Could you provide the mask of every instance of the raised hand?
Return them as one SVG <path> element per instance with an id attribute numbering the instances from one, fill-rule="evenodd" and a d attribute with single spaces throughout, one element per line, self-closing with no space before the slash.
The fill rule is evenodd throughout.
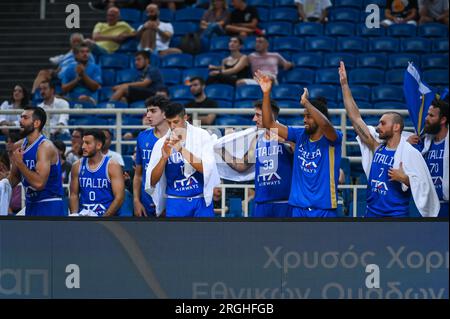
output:
<path id="1" fill-rule="evenodd" d="M 309 97 L 309 93 L 307 88 L 304 88 L 304 91 L 301 97 L 301 100 L 300 102 L 304 107 L 308 101 Z"/>
<path id="2" fill-rule="evenodd" d="M 345 67 L 345 65 L 343 61 L 340 62 L 339 73 L 340 81 L 341 85 L 347 85 L 348 83 L 347 73 Z"/>
<path id="3" fill-rule="evenodd" d="M 164 142 L 162 149 L 162 154 L 163 158 L 169 158 L 172 150 L 172 145 L 170 140 L 168 139 L 167 138 Z"/>
<path id="4" fill-rule="evenodd" d="M 263 92 L 264 93 L 268 93 L 270 92 L 272 87 L 273 79 L 270 75 L 259 70 L 255 72 L 254 77 L 255 81 L 259 84 Z"/>

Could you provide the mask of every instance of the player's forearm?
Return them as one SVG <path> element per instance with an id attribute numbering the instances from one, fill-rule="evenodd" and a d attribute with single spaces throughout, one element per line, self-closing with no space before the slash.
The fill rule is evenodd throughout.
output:
<path id="1" fill-rule="evenodd" d="M 151 173 L 151 186 L 154 188 L 161 178 L 164 171 L 165 166 L 168 160 L 168 158 L 166 158 L 162 157 L 158 163 L 154 168 Z"/>
<path id="2" fill-rule="evenodd" d="M 108 209 L 103 216 L 104 217 L 108 217 L 115 216 L 122 205 L 124 200 L 124 195 L 122 194 L 120 195 L 115 197 L 115 198 L 111 204 L 110 205 Z"/>
<path id="3" fill-rule="evenodd" d="M 221 156 L 222 158 L 228 166 L 239 172 L 245 172 L 251 165 L 248 161 L 248 152 L 245 156 L 243 160 L 238 159 L 234 157 L 224 148 L 222 148 Z"/>
<path id="4" fill-rule="evenodd" d="M 71 193 L 69 199 L 69 207 L 70 213 L 74 214 L 79 212 L 79 197 L 77 193 Z"/>
<path id="5" fill-rule="evenodd" d="M 133 180 L 133 200 L 136 201 L 140 201 L 141 192 L 142 174 L 140 174 L 135 171 L 135 174 Z"/>
<path id="6" fill-rule="evenodd" d="M 17 167 L 17 168 L 30 185 L 32 187 L 38 191 L 42 190 L 44 188 L 48 178 L 48 176 L 46 177 L 42 176 L 37 172 L 29 170 L 27 166 L 22 162 L 16 163 Z"/>
<path id="7" fill-rule="evenodd" d="M 270 129 L 271 128 L 275 128 L 275 122 L 272 115 L 272 112 L 270 104 L 270 92 L 264 92 L 263 96 L 262 111 L 262 119 L 264 128 Z"/>
<path id="8" fill-rule="evenodd" d="M 348 84 L 345 84 L 341 86 L 342 88 L 342 92 L 344 105 L 348 116 L 352 122 L 353 124 L 356 120 L 361 118 L 360 112 L 353 97 L 350 89 Z"/>

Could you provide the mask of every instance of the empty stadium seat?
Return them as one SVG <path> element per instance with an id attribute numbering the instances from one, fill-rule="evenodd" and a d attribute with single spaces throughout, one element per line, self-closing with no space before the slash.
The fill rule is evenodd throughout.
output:
<path id="1" fill-rule="evenodd" d="M 330 9 L 328 15 L 331 22 L 339 21 L 350 22 L 360 21 L 360 10 L 359 10 L 352 8 L 339 8 L 335 9 Z"/>
<path id="2" fill-rule="evenodd" d="M 349 69 L 354 68 L 356 64 L 356 60 L 355 55 L 354 55 L 350 53 L 329 53 L 324 56 L 323 61 L 323 67 L 330 68 L 334 67 L 338 68 L 340 64 L 340 60 L 344 62 L 347 69 Z"/>
<path id="3" fill-rule="evenodd" d="M 292 55 L 292 59 L 291 60 L 293 64 L 294 62 L 295 67 L 304 68 L 320 68 L 322 65 L 322 54 L 319 52 L 304 52 Z"/>
<path id="4" fill-rule="evenodd" d="M 333 2 L 333 6 L 336 8 L 344 7 L 348 7 L 357 9 L 361 9 L 361 4 L 363 4 L 359 1 L 349 0 L 334 0 Z"/>
<path id="5" fill-rule="evenodd" d="M 233 101 L 234 95 L 234 87 L 229 85 L 221 84 L 211 84 L 213 85 L 208 85 L 205 90 L 206 95 L 210 98 L 214 100 L 222 100 Z"/>
<path id="6" fill-rule="evenodd" d="M 403 52 L 420 53 L 420 54 L 427 53 L 430 51 L 432 44 L 433 43 L 429 40 L 424 38 L 420 38 L 416 37 L 418 38 L 407 39 L 403 39 L 401 42 L 401 49 Z"/>
<path id="7" fill-rule="evenodd" d="M 260 85 L 244 85 L 242 86 L 238 86 L 235 91 L 235 100 L 257 100 L 262 98 L 262 92 L 259 86 Z"/>
<path id="8" fill-rule="evenodd" d="M 295 4 L 293 0 L 275 0 L 274 5 L 274 7 L 291 7 L 295 8 Z"/>
<path id="9" fill-rule="evenodd" d="M 387 85 L 381 85 L 372 88 L 372 93 L 371 97 L 373 103 L 384 102 L 392 102 L 390 101 L 399 102 L 403 102 L 404 100 L 404 95 L 403 90 L 401 86 Z"/>
<path id="10" fill-rule="evenodd" d="M 373 104 L 373 108 L 376 109 L 387 109 L 402 110 L 407 109 L 407 108 L 406 104 L 399 102 L 391 101 L 389 102 L 380 102 Z M 408 123 L 405 123 L 405 127 L 406 125 Z"/>
<path id="11" fill-rule="evenodd" d="M 234 107 L 237 108 L 253 108 L 254 106 L 254 102 L 251 100 L 238 100 L 234 102 Z"/>
<path id="12" fill-rule="evenodd" d="M 421 66 L 422 70 L 433 69 L 448 69 L 449 63 L 449 55 L 447 54 L 429 54 L 425 55 L 422 55 L 421 60 Z"/>
<path id="13" fill-rule="evenodd" d="M 291 100 L 298 101 L 300 98 L 301 94 L 303 91 L 302 87 L 298 85 L 290 84 L 279 84 L 281 85 L 274 86 L 272 90 L 272 98 L 276 100 L 282 99 L 287 100 Z"/>
<path id="14" fill-rule="evenodd" d="M 259 20 L 260 23 L 264 23 L 270 21 L 270 10 L 266 8 L 261 7 L 257 7 L 257 9 Z"/>
<path id="15" fill-rule="evenodd" d="M 243 52 L 249 53 L 254 51 L 255 49 L 256 37 L 254 36 L 248 36 L 250 37 L 246 37 L 243 44 L 242 51 Z"/>
<path id="16" fill-rule="evenodd" d="M 265 34 L 268 36 L 290 36 L 292 33 L 292 24 L 288 22 L 270 22 L 265 25 L 264 30 L 265 28 Z"/>
<path id="17" fill-rule="evenodd" d="M 305 50 L 308 51 L 329 51 L 327 52 L 335 51 L 336 44 L 336 40 L 334 38 L 323 36 L 320 36 L 316 37 L 310 37 L 305 40 Z"/>
<path id="18" fill-rule="evenodd" d="M 172 10 L 171 10 L 167 8 L 160 8 L 159 11 L 159 17 L 161 21 L 166 22 L 172 22 L 173 18 L 174 19 Z M 147 15 L 144 12 L 143 17 Z"/>
<path id="19" fill-rule="evenodd" d="M 210 42 L 210 48 L 209 46 L 210 51 L 228 51 L 228 45 L 230 38 L 229 36 L 220 36 L 216 37 L 213 37 Z"/>
<path id="20" fill-rule="evenodd" d="M 339 76 L 337 68 L 330 68 L 326 69 L 320 69 L 316 71 L 316 76 L 315 83 L 320 84 L 333 84 L 337 85 L 340 83 L 339 80 Z"/>
<path id="21" fill-rule="evenodd" d="M 296 9 L 292 8 L 275 8 L 270 10 L 270 20 L 273 21 L 279 21 L 294 22 L 298 20 L 298 13 Z"/>
<path id="22" fill-rule="evenodd" d="M 217 116 L 215 121 L 215 125 L 225 126 L 234 127 L 241 125 L 252 125 L 251 117 L 247 117 L 234 115 L 231 116 L 227 115 L 220 115 L 218 116 Z"/>
<path id="23" fill-rule="evenodd" d="M 115 74 L 115 70 L 113 69 L 102 69 L 102 85 L 109 86 L 114 86 L 116 83 Z"/>
<path id="24" fill-rule="evenodd" d="M 175 11 L 174 16 L 175 21 L 180 22 L 192 22 L 199 23 L 204 14 L 205 10 L 200 8 L 192 8 L 186 7 L 188 8 L 179 9 Z"/>
<path id="25" fill-rule="evenodd" d="M 171 54 L 162 57 L 160 63 L 161 63 L 161 67 L 166 68 L 191 68 L 193 64 L 193 59 L 192 55 L 188 54 Z"/>
<path id="26" fill-rule="evenodd" d="M 182 83 L 186 83 L 187 80 L 188 82 L 191 78 L 195 77 L 199 77 L 206 81 L 209 75 L 209 70 L 206 68 L 191 68 L 183 70 L 182 77 Z"/>
<path id="27" fill-rule="evenodd" d="M 296 52 L 303 51 L 304 46 L 304 42 L 302 38 L 290 36 L 288 37 L 279 37 L 274 39 L 272 43 L 272 47 L 273 51 L 278 52 L 283 51 Z"/>
<path id="28" fill-rule="evenodd" d="M 440 53 L 448 53 L 449 49 L 449 39 L 447 38 L 444 38 L 440 39 L 434 39 L 433 41 L 432 48 L 433 52 Z"/>
<path id="29" fill-rule="evenodd" d="M 301 36 L 322 36 L 324 32 L 324 28 L 322 24 L 318 23 L 309 22 L 305 22 L 303 23 L 299 23 L 295 25 L 294 31 L 294 35 Z"/>
<path id="30" fill-rule="evenodd" d="M 381 8 L 385 8 L 386 6 L 386 0 L 364 0 L 363 2 L 363 6 L 364 8 L 371 4 L 377 5 L 377 6 Z"/>
<path id="31" fill-rule="evenodd" d="M 352 95 L 354 99 L 358 102 L 358 107 L 363 108 L 359 103 L 360 102 L 369 102 L 371 97 L 371 91 L 370 87 L 361 85 L 352 85 L 351 88 Z M 341 101 L 343 100 L 342 94 L 342 90 L 338 89 L 338 100 Z"/>
<path id="32" fill-rule="evenodd" d="M 345 22 L 331 22 L 325 25 L 325 35 L 330 36 L 354 36 L 355 34 L 355 26 L 353 23 Z"/>
<path id="33" fill-rule="evenodd" d="M 136 77 L 138 76 L 138 73 L 136 69 L 124 69 L 126 70 L 121 70 L 117 71 L 116 76 L 116 83 L 118 84 L 132 82 L 136 81 Z"/>
<path id="34" fill-rule="evenodd" d="M 198 31 L 199 29 L 199 23 L 189 22 L 172 22 L 172 24 L 174 31 L 174 37 L 178 36 L 182 36 L 186 34 L 187 33 L 193 33 Z"/>
<path id="35" fill-rule="evenodd" d="M 146 108 L 145 102 L 144 100 L 140 100 L 129 104 L 129 108 Z"/>
<path id="36" fill-rule="evenodd" d="M 124 69 L 128 68 L 129 66 L 129 56 L 125 54 L 115 53 L 111 54 L 105 54 L 100 56 L 99 59 L 99 65 L 103 68 Z"/>
<path id="37" fill-rule="evenodd" d="M 129 39 L 128 39 L 122 42 L 119 48 L 116 52 L 117 53 L 133 53 L 137 51 L 137 47 L 139 43 L 139 42 L 137 39 L 133 38 Z"/>
<path id="38" fill-rule="evenodd" d="M 161 68 L 160 71 L 161 74 L 163 79 L 164 84 L 168 86 L 180 84 L 181 82 L 181 71 L 177 69 L 173 68 L 166 68 L 168 69 Z"/>
<path id="39" fill-rule="evenodd" d="M 399 50 L 399 45 L 400 47 L 399 41 L 398 39 L 391 37 L 381 37 L 379 38 L 374 38 L 369 41 L 369 51 L 372 52 L 378 52 L 397 53 Z"/>
<path id="40" fill-rule="evenodd" d="M 290 100 L 278 99 L 277 102 L 278 106 L 282 109 L 285 108 L 289 108 L 296 109 L 300 107 L 299 102 L 299 96 L 295 101 L 291 99 Z"/>
<path id="41" fill-rule="evenodd" d="M 448 36 L 448 26 L 445 25 L 440 23 L 425 23 L 427 24 L 420 25 L 418 30 L 418 34 L 420 37 L 431 38 L 447 38 Z"/>
<path id="42" fill-rule="evenodd" d="M 193 99 L 193 97 L 190 91 L 190 90 L 189 86 L 181 85 L 177 85 L 175 86 L 169 87 L 169 91 L 171 99 L 178 100 L 183 99 L 188 100 Z"/>
<path id="43" fill-rule="evenodd" d="M 365 67 L 373 68 L 386 69 L 387 63 L 387 58 L 385 54 L 381 53 L 369 53 L 365 54 L 359 55 L 357 57 L 357 66 L 358 68 Z"/>
<path id="44" fill-rule="evenodd" d="M 388 60 L 388 67 L 389 69 L 396 68 L 407 68 L 408 64 L 408 62 L 413 62 L 417 65 L 419 65 L 420 58 L 417 54 L 409 53 L 399 53 L 397 54 L 390 54 Z"/>
<path id="45" fill-rule="evenodd" d="M 99 100 L 100 102 L 104 101 L 108 101 L 110 99 L 114 92 L 112 91 L 112 87 L 104 86 L 100 88 L 99 95 Z"/>
<path id="46" fill-rule="evenodd" d="M 387 84 L 398 85 L 402 85 L 404 80 L 404 74 L 406 69 L 406 65 L 404 69 L 395 69 L 387 71 L 385 75 L 385 81 Z"/>
<path id="47" fill-rule="evenodd" d="M 310 99 L 315 99 L 319 97 L 324 97 L 328 101 L 332 102 L 336 102 L 337 100 L 337 88 L 336 86 L 328 85 L 309 85 L 308 88 Z"/>
<path id="48" fill-rule="evenodd" d="M 120 10 L 120 19 L 129 23 L 132 23 L 141 22 L 141 11 L 136 9 L 128 8 L 123 8 L 121 9 Z"/>
<path id="49" fill-rule="evenodd" d="M 386 31 L 385 28 L 368 28 L 365 23 L 363 23 L 356 26 L 356 34 L 357 36 L 366 37 L 383 37 L 386 35 Z"/>
<path id="50" fill-rule="evenodd" d="M 260 7 L 268 8 L 272 8 L 273 4 L 273 0 L 247 0 L 246 3 L 251 6 Z"/>
<path id="51" fill-rule="evenodd" d="M 337 51 L 347 52 L 362 53 L 367 51 L 367 40 L 361 37 L 346 37 L 344 38 L 339 38 L 337 42 Z"/>
<path id="52" fill-rule="evenodd" d="M 97 108 L 102 108 L 106 109 L 115 108 L 128 108 L 128 104 L 120 101 L 105 101 L 97 104 Z"/>
<path id="53" fill-rule="evenodd" d="M 354 69 L 349 72 L 349 78 L 350 84 L 371 85 L 379 85 L 383 83 L 384 81 L 384 71 L 378 69 L 368 68 L 356 68 L 358 69 Z"/>
<path id="54" fill-rule="evenodd" d="M 408 37 L 415 37 L 417 34 L 417 27 L 413 25 L 404 23 L 405 24 L 394 24 L 388 27 L 387 30 L 387 36 L 398 37 L 403 37 L 401 38 Z"/>
<path id="55" fill-rule="evenodd" d="M 233 108 L 233 103 L 232 101 L 218 100 L 217 99 L 218 107 L 221 108 Z"/>
<path id="56" fill-rule="evenodd" d="M 309 69 L 301 68 L 297 68 L 297 67 L 284 73 L 282 77 L 282 82 L 284 83 L 291 84 L 308 85 L 314 83 L 315 76 L 315 72 Z"/>
<path id="57" fill-rule="evenodd" d="M 222 54 L 214 53 L 202 53 L 204 54 L 199 54 L 194 57 L 194 67 L 208 67 L 209 65 L 213 65 L 218 66 L 222 64 L 222 61 L 224 57 Z"/>
<path id="58" fill-rule="evenodd" d="M 423 81 L 428 84 L 432 86 L 448 86 L 449 84 L 449 79 L 448 70 L 429 70 L 423 72 Z"/>

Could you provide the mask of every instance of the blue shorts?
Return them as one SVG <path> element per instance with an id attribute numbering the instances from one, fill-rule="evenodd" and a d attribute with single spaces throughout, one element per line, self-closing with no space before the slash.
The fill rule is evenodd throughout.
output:
<path id="1" fill-rule="evenodd" d="M 140 197 L 141 202 L 145 209 L 147 216 L 150 217 L 156 216 L 156 211 L 155 206 L 152 200 L 151 196 L 146 193 L 142 193 L 141 191 L 141 199 Z"/>
<path id="2" fill-rule="evenodd" d="M 292 210 L 292 217 L 296 217 L 317 218 L 336 218 L 337 216 L 337 210 L 335 209 L 311 209 L 307 208 L 293 207 Z"/>
<path id="3" fill-rule="evenodd" d="M 42 201 L 34 203 L 26 203 L 25 216 L 66 216 L 69 214 L 65 211 L 64 207 L 63 200 L 57 200 L 53 201 Z"/>
<path id="4" fill-rule="evenodd" d="M 268 202 L 264 203 L 255 203 L 254 209 L 252 217 L 277 217 L 281 218 L 286 217 L 292 217 L 292 208 L 287 202 L 285 203 L 279 203 Z"/>
<path id="5" fill-rule="evenodd" d="M 440 211 L 438 215 L 438 217 L 449 217 L 449 203 L 448 201 L 446 202 L 441 202 L 440 207 Z"/>
<path id="6" fill-rule="evenodd" d="M 212 203 L 207 207 L 203 197 L 199 198 L 168 198 L 166 204 L 166 217 L 215 217 Z"/>
<path id="7" fill-rule="evenodd" d="M 367 209 L 364 217 L 367 218 L 405 218 L 410 217 L 409 214 L 405 214 L 393 215 L 392 216 L 388 215 L 380 215 L 372 212 L 368 210 Z"/>

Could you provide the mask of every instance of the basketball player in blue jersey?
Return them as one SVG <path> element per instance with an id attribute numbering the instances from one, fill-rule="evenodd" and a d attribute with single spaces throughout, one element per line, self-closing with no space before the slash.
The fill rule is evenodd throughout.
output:
<path id="1" fill-rule="evenodd" d="M 133 181 L 134 215 L 139 217 L 148 216 L 155 216 L 155 206 L 150 195 L 144 191 L 145 187 L 145 178 L 147 169 L 153 148 L 158 139 L 166 135 L 169 127 L 165 118 L 165 110 L 169 102 L 169 100 L 161 96 L 155 96 L 146 100 L 145 102 L 147 109 L 146 117 L 153 128 L 150 128 L 140 133 L 137 138 L 136 151 L 136 160 L 135 173 Z"/>
<path id="2" fill-rule="evenodd" d="M 289 203 L 292 207 L 292 217 L 336 217 L 337 199 L 337 189 L 341 156 L 342 133 L 334 129 L 328 118 L 328 110 L 325 103 L 319 100 L 311 102 L 308 99 L 308 92 L 306 88 L 301 98 L 301 104 L 305 107 L 304 118 L 305 128 L 296 128 L 277 123 L 271 115 L 270 104 L 270 94 L 274 78 L 259 71 L 254 75 L 263 92 L 262 119 L 263 126 L 267 129 L 273 129 L 281 138 L 295 143 L 294 161 L 290 196 Z"/>
<path id="3" fill-rule="evenodd" d="M 102 148 L 105 142 L 105 135 L 101 130 L 91 129 L 84 132 L 82 145 L 83 157 L 72 165 L 71 173 L 70 194 L 70 208 L 71 214 L 76 214 L 92 216 L 107 217 L 114 216 L 121 207 L 125 197 L 125 192 L 124 179 L 121 166 L 116 162 L 102 153 Z"/>
<path id="4" fill-rule="evenodd" d="M 21 133 L 24 138 L 16 143 L 16 148 L 13 153 L 11 158 L 12 162 L 12 167 L 9 179 L 11 187 L 15 187 L 20 181 L 25 189 L 26 205 L 25 216 L 66 216 L 67 212 L 64 211 L 62 198 L 63 194 L 63 190 L 61 174 L 61 165 L 59 155 L 57 150 L 53 143 L 49 140 L 41 133 L 47 119 L 45 111 L 39 107 L 26 107 L 21 115 L 20 121 Z"/>
<path id="5" fill-rule="evenodd" d="M 190 152 L 185 147 L 187 128 L 187 117 L 185 111 L 184 106 L 178 103 L 170 103 L 165 110 L 165 117 L 171 131 L 170 137 L 165 140 L 162 149 L 162 155 L 159 161 L 151 173 L 151 186 L 155 187 L 164 173 L 167 183 L 165 193 L 167 197 L 166 206 L 166 217 L 214 217 L 213 203 L 206 207 L 204 195 L 204 184 L 203 165 L 201 159 L 197 158 Z M 184 159 L 195 169 L 195 173 L 187 178 L 184 174 Z"/>
<path id="6" fill-rule="evenodd" d="M 263 133 L 258 135 L 254 141 L 252 141 L 251 146 L 243 161 L 239 161 L 226 151 L 224 147 L 222 150 L 222 157 L 227 164 L 235 170 L 239 172 L 246 172 L 254 163 L 255 167 L 255 205 L 252 217 L 292 217 L 292 209 L 288 202 L 290 192 L 293 163 L 293 154 L 291 146 L 278 136 L 269 130 L 264 130 L 262 122 L 262 100 L 254 102 L 255 112 L 253 120 L 258 130 L 263 129 Z M 270 100 L 270 107 L 275 121 L 278 118 L 279 108 L 275 100 Z"/>

